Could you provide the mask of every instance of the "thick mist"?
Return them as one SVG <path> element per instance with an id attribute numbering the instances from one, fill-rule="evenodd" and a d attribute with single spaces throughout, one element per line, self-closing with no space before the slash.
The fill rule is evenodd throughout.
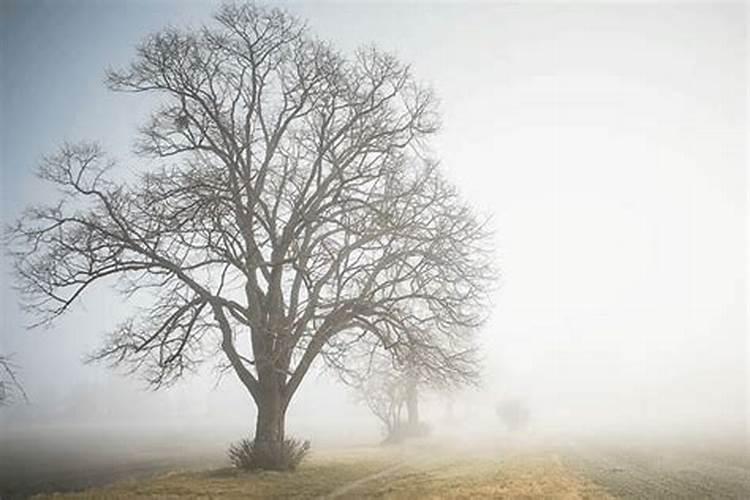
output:
<path id="1" fill-rule="evenodd" d="M 739 436 L 747 443 L 749 401 L 747 319 L 747 7 L 744 3 L 638 4 L 576 3 L 490 4 L 478 3 L 337 3 L 308 1 L 282 4 L 306 20 L 318 35 L 345 51 L 369 42 L 396 53 L 441 98 L 442 128 L 432 146 L 446 173 L 479 213 L 491 216 L 501 283 L 494 295 L 492 317 L 479 334 L 483 379 L 480 387 L 449 394 L 424 393 L 422 416 L 436 432 L 462 439 L 487 439 L 507 432 L 497 414 L 497 404 L 508 399 L 520 400 L 530 416 L 524 434 L 544 440 L 570 436 L 713 437 Z M 64 140 L 96 139 L 127 165 L 136 130 L 152 109 L 140 98 L 107 92 L 102 83 L 105 68 L 127 63 L 141 37 L 166 25 L 201 24 L 217 6 L 207 2 L 9 2 L 2 5 L 1 186 L 3 224 L 11 224 L 24 207 L 54 194 L 32 176 L 38 161 Z M 103 286 L 88 295 L 64 318 L 47 329 L 25 330 L 31 320 L 19 308 L 8 258 L 3 257 L 1 351 L 12 354 L 30 401 L 0 409 L 1 439 L 59 439 L 65 432 L 90 438 L 107 434 L 133 436 L 129 446 L 175 434 L 212 450 L 218 461 L 227 442 L 252 432 L 255 410 L 251 399 L 231 372 L 221 377 L 209 363 L 173 387 L 154 392 L 135 376 L 81 361 L 101 344 L 102 334 L 134 308 Z M 377 443 L 382 437 L 378 422 L 332 372 L 319 364 L 303 383 L 288 412 L 288 432 L 322 447 Z"/>

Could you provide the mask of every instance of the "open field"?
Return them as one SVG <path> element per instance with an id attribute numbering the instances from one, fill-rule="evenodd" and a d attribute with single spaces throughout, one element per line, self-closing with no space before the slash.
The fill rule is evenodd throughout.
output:
<path id="1" fill-rule="evenodd" d="M 464 452 L 432 454 L 428 449 L 396 449 L 370 448 L 318 453 L 294 474 L 269 472 L 255 473 L 239 473 L 230 469 L 168 473 L 149 479 L 124 481 L 111 486 L 63 495 L 47 495 L 38 498 L 206 498 L 210 497 L 262 499 L 302 498 L 341 499 L 374 498 L 404 499 L 424 498 L 610 498 L 605 491 L 564 466 L 559 456 L 550 452 L 521 453 L 516 451 L 505 457 L 486 454 L 473 455 Z"/>
<path id="2" fill-rule="evenodd" d="M 745 499 L 750 497 L 750 459 L 747 452 L 747 443 L 738 442 L 707 446 L 683 446 L 675 445 L 664 447 L 642 444 L 573 445 L 564 452 L 565 465 L 577 471 L 589 480 L 601 485 L 610 493 L 618 498 L 657 498 L 661 499 L 710 498 Z"/>
<path id="3" fill-rule="evenodd" d="M 139 430 L 128 432 L 122 428 L 119 432 L 64 427 L 60 428 L 37 428 L 21 433 L 0 433 L 0 498 L 24 498 L 32 493 L 76 491 L 133 478 L 146 478 L 176 470 L 197 470 L 220 467 L 226 462 L 222 447 L 226 441 L 217 438 L 212 445 L 195 433 L 189 435 L 185 434 Z"/>
<path id="4" fill-rule="evenodd" d="M 358 498 L 404 499 L 417 498 L 559 498 L 563 499 L 636 498 L 716 498 L 739 499 L 750 498 L 750 460 L 743 442 L 686 445 L 573 441 L 555 443 L 498 441 L 477 446 L 448 446 L 436 439 L 397 447 L 360 447 L 316 450 L 297 473 L 240 473 L 228 468 L 217 447 L 213 453 L 203 448 L 159 449 L 121 457 L 73 453 L 68 449 L 65 456 L 47 453 L 47 461 L 16 460 L 14 467 L 6 458 L 0 478 L 5 498 L 22 497 L 35 492 L 42 498 L 299 498 L 353 499 Z"/>

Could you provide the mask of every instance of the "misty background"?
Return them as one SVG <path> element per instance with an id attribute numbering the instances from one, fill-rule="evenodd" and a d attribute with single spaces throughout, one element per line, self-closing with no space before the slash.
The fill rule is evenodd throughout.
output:
<path id="1" fill-rule="evenodd" d="M 491 434 L 501 428 L 494 407 L 501 398 L 523 398 L 531 413 L 532 432 L 694 433 L 747 433 L 750 394 L 747 283 L 748 8 L 746 3 L 544 3 L 347 3 L 307 1 L 278 3 L 308 21 L 313 31 L 345 52 L 371 42 L 412 64 L 416 77 L 432 85 L 441 101 L 443 128 L 432 145 L 446 173 L 480 213 L 492 215 L 501 281 L 491 318 L 479 336 L 485 363 L 483 387 L 456 396 L 453 410 L 470 430 Z M 0 6 L 0 143 L 2 223 L 11 223 L 25 206 L 53 194 L 32 175 L 40 159 L 66 140 L 97 139 L 127 168 L 137 128 L 150 113 L 153 100 L 108 92 L 102 83 L 105 68 L 127 65 L 142 37 L 167 25 L 198 25 L 208 20 L 217 2 L 10 1 Z M 84 297 L 73 311 L 49 329 L 24 330 L 30 319 L 20 311 L 7 257 L 3 255 L 0 352 L 13 353 L 30 402 L 0 409 L 0 435 L 74 427 L 89 429 L 219 429 L 232 439 L 251 431 L 255 409 L 249 396 L 230 372 L 219 381 L 210 365 L 171 388 L 154 393 L 135 377 L 81 361 L 131 307 L 105 288 Z M 303 384 L 288 413 L 289 434 L 324 442 L 376 442 L 379 424 L 332 375 L 319 367 Z M 426 420 L 439 426 L 447 401 L 434 396 L 423 412 Z"/>

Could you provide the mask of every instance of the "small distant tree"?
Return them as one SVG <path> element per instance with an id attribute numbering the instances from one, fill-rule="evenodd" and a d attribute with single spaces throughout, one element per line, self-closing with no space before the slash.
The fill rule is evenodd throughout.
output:
<path id="1" fill-rule="evenodd" d="M 17 375 L 17 367 L 12 361 L 10 356 L 4 355 L 0 355 L 0 406 L 9 405 L 20 399 L 27 400 L 27 395 Z"/>
<path id="2" fill-rule="evenodd" d="M 390 359 L 382 358 L 369 372 L 368 376 L 363 378 L 355 388 L 359 399 L 366 404 L 371 413 L 380 420 L 383 428 L 386 443 L 401 441 L 402 434 L 404 406 L 406 402 L 406 387 L 404 374 L 390 366 Z"/>
<path id="3" fill-rule="evenodd" d="M 423 436 L 428 432 L 427 424 L 419 419 L 419 399 L 424 390 L 442 392 L 450 392 L 463 386 L 474 385 L 479 381 L 478 363 L 473 349 L 467 349 L 442 359 L 440 363 L 432 365 L 419 358 L 417 349 L 406 349 L 406 356 L 402 358 L 391 356 L 387 353 L 374 353 L 368 358 L 367 365 L 361 372 L 349 373 L 345 382 L 353 386 L 359 397 L 382 423 L 386 435 L 385 442 L 399 442 L 406 438 Z"/>
<path id="4" fill-rule="evenodd" d="M 165 29 L 145 39 L 130 67 L 108 72 L 107 83 L 113 91 L 158 96 L 160 104 L 140 131 L 137 153 L 150 161 L 124 182 L 112 174 L 117 164 L 94 143 L 67 145 L 44 161 L 39 175 L 58 188 L 63 199 L 29 209 L 10 232 L 10 245 L 26 307 L 42 324 L 55 320 L 100 282 L 115 286 L 125 297 L 139 296 L 140 311 L 114 329 L 93 358 L 140 372 L 153 387 L 169 385 L 216 353 L 223 357 L 222 368 L 235 372 L 257 406 L 254 440 L 265 456 L 282 457 L 286 415 L 290 402 L 316 359 L 344 365 L 352 346 L 377 344 L 393 354 L 413 345 L 424 365 L 438 365 L 455 354 L 486 317 L 485 301 L 493 275 L 487 250 L 488 232 L 429 159 L 428 139 L 439 127 L 434 94 L 412 76 L 410 68 L 388 54 L 370 47 L 347 57 L 310 34 L 304 24 L 286 12 L 250 4 L 227 4 L 219 9 L 214 24 L 195 29 Z M 266 468 L 285 468 L 280 459 L 266 461 Z"/>
<path id="5" fill-rule="evenodd" d="M 530 418 L 529 411 L 525 404 L 519 399 L 507 399 L 498 403 L 496 409 L 497 415 L 510 432 L 515 432 L 521 430 L 527 426 Z"/>

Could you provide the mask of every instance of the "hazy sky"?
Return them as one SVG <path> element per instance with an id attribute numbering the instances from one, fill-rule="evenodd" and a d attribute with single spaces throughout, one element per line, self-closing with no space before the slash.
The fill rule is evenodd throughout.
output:
<path id="1" fill-rule="evenodd" d="M 433 3 L 341 3 L 308 1 L 283 4 L 308 21 L 314 32 L 346 51 L 369 42 L 395 52 L 440 96 L 444 126 L 433 147 L 445 170 L 477 209 L 493 216 L 502 281 L 491 321 L 480 335 L 486 359 L 486 397 L 490 403 L 508 395 L 526 398 L 540 425 L 567 427 L 587 418 L 602 425 L 623 422 L 636 426 L 740 424 L 747 419 L 748 375 L 746 245 L 747 175 L 747 6 L 743 3 Z M 5 1 L 0 8 L 1 53 L 1 189 L 3 222 L 12 221 L 24 205 L 49 195 L 32 176 L 37 161 L 64 140 L 96 139 L 124 160 L 150 105 L 136 96 L 111 94 L 102 86 L 104 68 L 126 64 L 141 37 L 166 25 L 201 24 L 216 5 L 209 2 Z M 254 413 L 249 399 L 229 375 L 216 390 L 212 376 L 188 380 L 164 396 L 139 391 L 140 386 L 100 367 L 81 365 L 81 360 L 123 311 L 118 298 L 102 294 L 88 298 L 50 331 L 26 331 L 7 272 L 2 277 L 2 350 L 15 353 L 36 412 L 71 401 L 76 390 L 86 387 L 104 401 L 118 400 L 122 417 L 131 403 L 148 406 L 168 420 L 185 409 L 196 416 L 241 421 Z M 324 377 L 309 380 L 290 410 L 290 425 L 300 428 L 322 422 L 336 405 L 364 420 L 367 412 L 352 409 L 346 391 Z M 315 402 L 322 393 L 329 399 L 325 408 Z"/>

